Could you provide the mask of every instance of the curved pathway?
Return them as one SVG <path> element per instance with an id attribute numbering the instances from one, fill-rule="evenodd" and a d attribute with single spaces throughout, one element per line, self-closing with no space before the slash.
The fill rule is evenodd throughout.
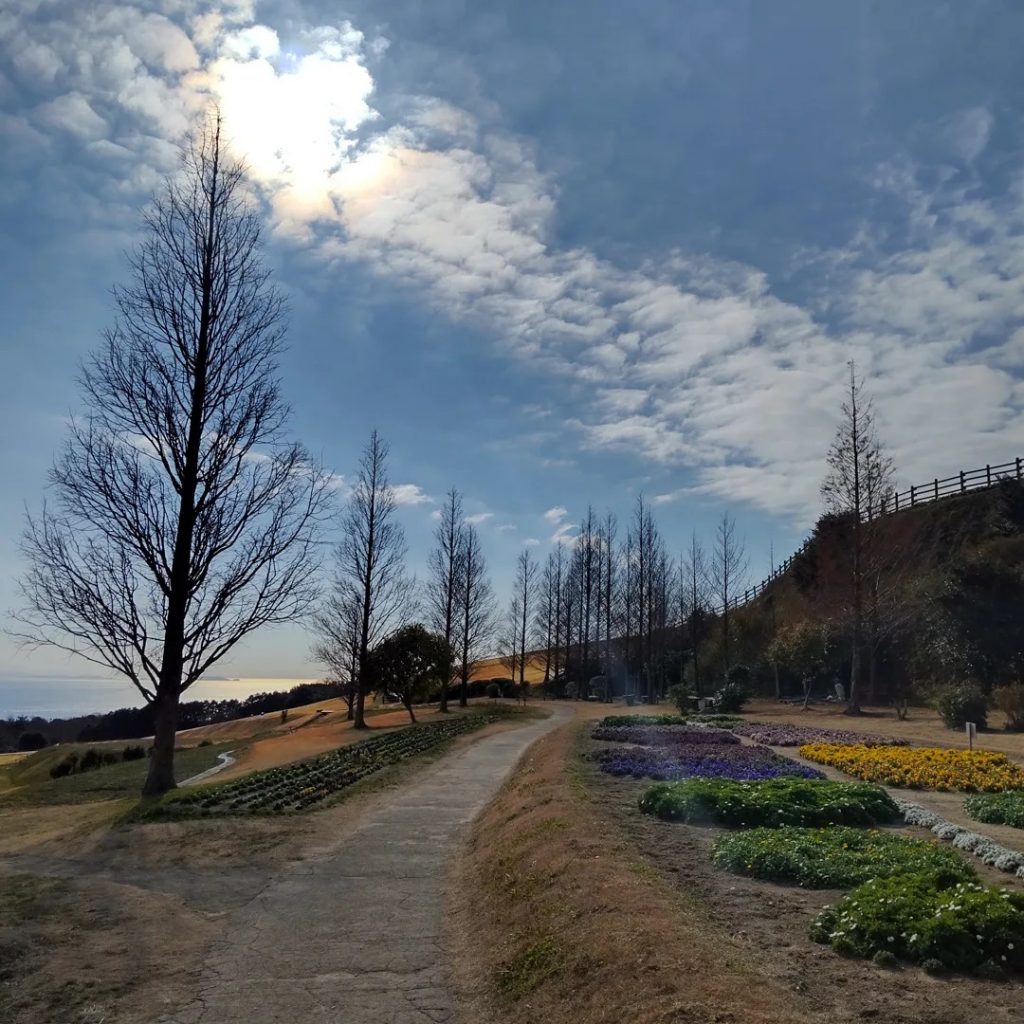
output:
<path id="1" fill-rule="evenodd" d="M 571 717 L 572 711 L 556 707 L 551 717 L 524 727 L 496 733 L 448 754 L 414 783 L 382 795 L 349 830 L 274 878 L 247 904 L 234 913 L 222 938 L 211 948 L 190 1002 L 161 1020 L 162 1024 L 441 1024 L 454 1018 L 443 932 L 443 892 L 449 860 L 457 854 L 464 829 L 496 792 L 521 755 L 536 740 Z"/>

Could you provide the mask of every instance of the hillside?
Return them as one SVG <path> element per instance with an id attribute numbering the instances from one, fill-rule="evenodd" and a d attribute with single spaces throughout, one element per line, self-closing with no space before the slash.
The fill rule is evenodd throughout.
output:
<path id="1" fill-rule="evenodd" d="M 865 700 L 889 703 L 942 683 L 975 681 L 985 689 L 1024 678 L 1024 640 L 1019 623 L 1024 620 L 1024 485 L 1013 481 L 888 515 L 868 526 L 865 569 Z M 849 626 L 852 605 L 851 522 L 835 517 L 822 517 L 804 549 L 793 558 L 786 572 L 770 583 L 761 595 L 732 614 L 734 662 L 749 666 L 757 689 L 795 692 L 807 673 L 822 690 L 849 676 Z M 720 650 L 713 623 L 704 656 L 711 671 Z"/>

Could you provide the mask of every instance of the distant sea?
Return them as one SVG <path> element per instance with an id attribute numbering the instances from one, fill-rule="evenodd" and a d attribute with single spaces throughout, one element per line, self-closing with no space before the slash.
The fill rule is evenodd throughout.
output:
<path id="1" fill-rule="evenodd" d="M 24 715 L 31 717 L 64 718 L 109 711 L 123 707 L 141 706 L 145 702 L 134 686 L 125 680 L 114 680 L 97 677 L 24 676 L 10 677 L 0 676 L 0 719 Z M 185 693 L 183 700 L 214 699 L 244 699 L 254 693 L 287 690 L 301 683 L 315 681 L 315 677 L 293 678 L 254 678 L 232 679 L 201 679 Z"/>

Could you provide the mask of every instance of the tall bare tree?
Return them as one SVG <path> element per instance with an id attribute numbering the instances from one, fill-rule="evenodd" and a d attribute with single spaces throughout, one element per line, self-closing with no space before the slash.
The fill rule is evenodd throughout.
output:
<path id="1" fill-rule="evenodd" d="M 617 527 L 617 520 L 613 513 L 608 512 L 602 527 L 603 559 L 603 583 L 601 601 L 604 611 L 605 639 L 603 670 L 609 680 L 607 691 L 608 699 L 611 700 L 613 693 L 612 678 L 612 635 L 615 612 L 615 599 L 617 592 L 617 560 L 615 544 Z"/>
<path id="2" fill-rule="evenodd" d="M 498 639 L 498 653 L 501 664 L 508 670 L 510 680 L 514 685 L 517 671 L 520 664 L 520 634 L 522 614 L 522 608 L 517 591 L 513 597 L 502 623 Z"/>
<path id="3" fill-rule="evenodd" d="M 462 563 L 465 556 L 465 539 L 466 529 L 461 498 L 457 490 L 453 487 L 446 496 L 435 533 L 435 545 L 429 556 L 429 573 L 427 589 L 428 610 L 431 628 L 443 637 L 446 643 L 454 645 L 457 639 L 458 614 L 460 601 L 460 589 L 464 576 Z M 440 712 L 448 712 L 448 683 L 441 687 Z"/>
<path id="4" fill-rule="evenodd" d="M 284 338 L 283 305 L 261 260 L 260 220 L 245 196 L 243 167 L 224 154 L 218 117 L 187 146 L 181 173 L 167 183 L 146 214 L 144 238 L 130 258 L 131 284 L 115 290 L 116 322 L 80 374 L 87 415 L 76 422 L 50 476 L 55 502 L 28 522 L 22 545 L 29 567 L 21 582 L 25 600 L 20 635 L 26 642 L 58 647 L 126 676 L 155 711 L 155 738 L 143 792 L 155 796 L 174 787 L 174 745 L 180 696 L 253 630 L 303 616 L 316 598 L 317 528 L 328 500 L 324 480 L 301 447 L 285 439 L 288 410 L 278 390 L 276 360 Z"/>
<path id="5" fill-rule="evenodd" d="M 519 645 L 519 679 L 521 695 L 525 697 L 526 691 L 525 675 L 528 639 L 530 634 L 531 610 L 534 605 L 538 566 L 531 556 L 529 547 L 524 547 L 518 559 L 515 584 L 515 593 L 521 616 L 518 633 Z"/>
<path id="6" fill-rule="evenodd" d="M 893 465 L 882 444 L 877 431 L 873 402 L 866 389 L 863 378 L 858 377 L 853 361 L 848 364 L 849 379 L 841 412 L 841 419 L 827 457 L 829 469 L 821 488 L 822 497 L 828 512 L 848 519 L 852 528 L 849 556 L 851 657 L 847 712 L 858 713 L 862 648 L 864 639 L 866 555 L 870 540 L 869 533 L 873 519 L 884 507 L 885 498 L 893 488 Z"/>
<path id="7" fill-rule="evenodd" d="M 461 657 L 460 692 L 460 706 L 465 707 L 468 703 L 468 688 L 469 676 L 474 662 L 493 635 L 495 627 L 495 605 L 494 596 L 477 532 L 473 524 L 466 524 L 464 538 L 464 553 L 461 563 L 462 577 L 459 588 L 461 607 L 461 618 L 459 636 Z"/>
<path id="8" fill-rule="evenodd" d="M 737 535 L 735 522 L 728 513 L 724 513 L 717 527 L 711 555 L 709 580 L 712 593 L 721 606 L 722 652 L 724 675 L 728 676 L 731 665 L 730 651 L 731 631 L 730 627 L 731 611 L 736 603 L 738 594 L 742 590 L 747 577 L 749 561 L 743 540 Z"/>
<path id="9" fill-rule="evenodd" d="M 328 591 L 312 618 L 312 628 L 315 638 L 312 653 L 314 658 L 326 667 L 333 677 L 342 685 L 348 720 L 354 719 L 359 672 L 359 657 L 362 619 L 361 604 L 356 593 L 349 588 L 335 586 Z"/>
<path id="10" fill-rule="evenodd" d="M 374 429 L 361 456 L 354 488 L 342 518 L 342 539 L 336 551 L 336 572 L 332 587 L 341 603 L 354 602 L 358 607 L 358 651 L 355 695 L 354 728 L 366 728 L 364 709 L 367 686 L 367 659 L 372 648 L 409 621 L 415 609 L 414 584 L 407 575 L 404 531 L 396 518 L 396 500 L 388 476 L 389 446 Z"/>
<path id="11" fill-rule="evenodd" d="M 685 588 L 688 592 L 687 597 L 689 632 L 693 665 L 694 689 L 697 696 L 701 696 L 701 686 L 699 656 L 699 648 L 702 637 L 703 620 L 705 616 L 708 594 L 708 570 L 706 554 L 694 531 L 691 536 L 691 543 L 685 561 Z"/>

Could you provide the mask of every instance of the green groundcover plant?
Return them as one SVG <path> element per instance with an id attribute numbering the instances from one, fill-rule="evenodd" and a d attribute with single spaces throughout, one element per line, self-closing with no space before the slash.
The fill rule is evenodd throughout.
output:
<path id="1" fill-rule="evenodd" d="M 811 939 L 828 945 L 842 954 L 875 959 L 879 964 L 907 960 L 934 969 L 996 973 L 1004 971 L 1019 972 L 1024 970 L 1024 894 L 967 882 L 944 888 L 931 873 L 920 873 L 872 880 L 851 891 L 835 905 L 824 909 L 811 926 Z"/>
<path id="2" fill-rule="evenodd" d="M 995 793 L 980 794 L 968 797 L 965 801 L 965 809 L 972 818 L 985 823 L 1002 824 L 1024 829 L 1024 791 L 1007 791 Z"/>
<path id="3" fill-rule="evenodd" d="M 766 880 L 794 883 L 807 888 L 851 888 L 872 879 L 902 874 L 928 873 L 944 886 L 976 880 L 976 873 L 954 850 L 926 840 L 912 839 L 880 830 L 841 826 L 826 828 L 755 828 L 725 835 L 715 843 L 714 864 L 735 873 Z"/>
<path id="4" fill-rule="evenodd" d="M 489 709 L 483 713 L 475 713 L 386 733 L 305 761 L 253 773 L 228 782 L 175 790 L 157 804 L 139 812 L 146 817 L 188 817 L 209 815 L 267 814 L 305 810 L 374 773 L 408 758 L 439 747 L 464 734 L 505 716 L 501 709 Z"/>
<path id="5" fill-rule="evenodd" d="M 673 782 L 664 782 L 653 785 L 640 797 L 640 810 L 667 821 L 702 822 L 735 827 L 765 826 L 775 828 L 788 825 L 810 827 L 840 824 L 844 825 L 871 826 L 895 821 L 900 813 L 896 805 L 882 788 L 869 783 L 852 783 L 794 778 L 781 778 L 749 782 L 718 778 L 694 778 Z"/>

